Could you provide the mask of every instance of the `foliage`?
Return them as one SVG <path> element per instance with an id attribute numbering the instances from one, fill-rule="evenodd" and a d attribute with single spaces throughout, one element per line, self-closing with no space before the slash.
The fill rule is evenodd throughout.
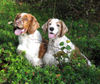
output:
<path id="1" fill-rule="evenodd" d="M 32 6 L 38 9 L 42 10 L 46 10 L 47 12 L 51 12 L 53 16 L 53 17 L 57 17 L 65 19 L 65 18 L 72 17 L 74 19 L 79 19 L 80 17 L 83 18 L 87 18 L 91 20 L 91 19 L 95 21 L 96 19 L 96 21 L 100 21 L 100 13 L 99 11 L 100 1 L 94 0 L 15 0 L 20 2 L 21 1 L 29 3 L 31 3 Z"/>
<path id="2" fill-rule="evenodd" d="M 27 4 L 23 2 L 19 3 L 17 3 L 12 0 L 0 0 L 0 84 L 2 83 L 13 84 L 37 84 L 45 84 L 43 83 L 52 84 L 99 84 L 100 82 L 100 65 L 99 67 L 100 61 L 95 58 L 98 58 L 99 60 L 100 51 L 99 53 L 100 47 L 100 31 L 98 31 L 100 26 L 100 25 L 97 24 L 89 25 L 87 21 L 82 19 L 80 19 L 76 21 L 69 18 L 68 20 L 64 19 L 64 21 L 67 25 L 69 29 L 69 33 L 66 34 L 72 41 L 76 45 L 83 51 L 90 60 L 93 60 L 93 62 L 98 64 L 98 66 L 96 68 L 94 64 L 92 67 L 88 67 L 84 65 L 84 60 L 73 60 L 73 62 L 71 63 L 64 63 L 62 67 L 62 64 L 60 67 L 60 65 L 56 67 L 54 66 L 48 67 L 50 66 L 46 66 L 42 68 L 38 67 L 34 67 L 28 62 L 24 56 L 24 52 L 20 55 L 19 56 L 16 52 L 16 48 L 18 44 L 18 42 L 17 38 L 14 34 L 13 27 L 13 25 L 9 25 L 8 22 L 14 20 L 16 14 L 21 12 L 25 12 L 33 14 L 36 17 L 40 24 L 40 26 L 45 23 L 48 19 L 49 18 L 53 17 L 52 16 L 51 11 L 49 14 L 46 9 L 39 10 L 27 3 Z M 43 33 L 41 27 L 39 30 L 43 36 L 43 37 L 47 39 L 47 35 L 46 35 Z M 63 45 L 63 44 L 64 43 L 60 44 Z"/>

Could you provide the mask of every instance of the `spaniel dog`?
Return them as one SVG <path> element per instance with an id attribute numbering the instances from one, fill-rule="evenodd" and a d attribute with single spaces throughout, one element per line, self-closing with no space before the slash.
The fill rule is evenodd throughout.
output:
<path id="1" fill-rule="evenodd" d="M 65 35 L 66 32 L 68 32 L 68 29 L 64 22 L 58 19 L 52 18 L 54 19 L 49 19 L 42 27 L 42 28 L 44 32 L 48 32 L 48 36 L 49 40 L 48 47 L 47 51 L 44 56 L 43 59 L 44 64 L 49 65 L 57 65 L 58 63 L 58 62 L 55 57 L 54 54 L 55 54 L 60 51 L 63 51 L 61 50 L 62 46 L 60 45 L 61 43 L 65 46 L 67 46 L 67 48 L 69 47 L 69 49 L 67 49 L 66 48 L 62 50 L 66 53 L 67 53 L 67 54 L 69 58 L 67 58 L 66 56 L 65 61 L 68 62 L 70 61 L 69 57 L 70 59 L 71 54 L 75 49 L 79 55 L 80 54 L 82 58 L 85 58 L 88 65 L 91 66 L 91 62 L 87 59 L 87 57 L 82 54 L 79 50 L 69 39 L 69 37 L 68 39 Z M 73 57 L 76 58 L 77 58 L 77 56 Z"/>
<path id="2" fill-rule="evenodd" d="M 31 62 L 33 66 L 41 66 L 43 64 L 42 59 L 43 56 L 46 51 L 46 44 L 45 46 L 46 42 L 45 44 L 46 41 L 43 40 L 41 35 L 39 31 L 37 29 L 39 28 L 39 24 L 35 17 L 30 14 L 26 13 L 20 13 L 16 15 L 14 22 L 14 26 L 15 28 L 14 27 L 15 32 L 14 30 L 15 35 L 16 35 L 18 36 L 19 44 L 17 48 L 17 52 L 20 53 L 23 51 L 25 51 L 25 57 Z"/>

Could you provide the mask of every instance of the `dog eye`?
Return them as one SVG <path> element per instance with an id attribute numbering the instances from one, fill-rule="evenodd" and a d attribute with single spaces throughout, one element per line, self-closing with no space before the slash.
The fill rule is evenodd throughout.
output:
<path id="1" fill-rule="evenodd" d="M 59 26 L 61 25 L 57 24 L 58 27 L 61 27 Z"/>
<path id="2" fill-rule="evenodd" d="M 51 23 L 48 24 L 51 25 Z"/>

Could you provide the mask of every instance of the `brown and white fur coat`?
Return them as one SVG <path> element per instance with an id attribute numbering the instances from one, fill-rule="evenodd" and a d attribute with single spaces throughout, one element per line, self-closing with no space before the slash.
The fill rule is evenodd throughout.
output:
<path id="1" fill-rule="evenodd" d="M 78 55 L 79 54 L 83 57 L 81 58 L 85 58 L 87 62 L 88 65 L 91 66 L 91 62 L 87 59 L 87 57 L 82 54 L 79 50 L 69 39 L 69 37 L 68 39 L 65 35 L 66 32 L 68 32 L 68 29 L 64 22 L 58 19 L 52 18 L 54 19 L 49 19 L 42 27 L 42 28 L 44 32 L 48 32 L 49 42 L 47 51 L 44 56 L 43 59 L 44 64 L 49 65 L 57 65 L 58 63 L 55 57 L 54 58 L 54 54 L 55 54 L 60 51 L 61 51 L 62 46 L 60 46 L 60 43 L 63 42 L 64 43 L 64 47 L 65 46 L 69 45 L 71 48 L 70 50 L 64 49 L 63 51 L 68 54 L 69 59 L 70 57 L 70 56 L 72 52 L 72 51 L 77 50 L 78 51 Z M 67 62 L 71 61 L 66 57 L 65 60 Z M 66 42 L 67 41 L 69 42 Z"/>
<path id="2" fill-rule="evenodd" d="M 37 29 L 39 28 L 39 24 L 35 17 L 30 14 L 26 13 L 19 13 L 21 14 L 17 14 L 15 20 L 14 19 L 15 35 L 16 35 L 18 36 L 19 44 L 17 48 L 17 52 L 20 53 L 23 51 L 25 51 L 25 56 L 28 60 L 28 61 L 32 63 L 33 66 L 41 66 L 43 64 L 42 59 L 43 56 L 46 51 L 46 46 L 44 42 L 43 44 L 43 40 L 45 42 L 42 38 L 41 34 L 40 33 Z"/>

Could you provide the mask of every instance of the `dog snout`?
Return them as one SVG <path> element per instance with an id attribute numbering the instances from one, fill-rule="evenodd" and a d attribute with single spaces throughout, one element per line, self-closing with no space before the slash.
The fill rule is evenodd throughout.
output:
<path id="1" fill-rule="evenodd" d="M 52 27 L 50 27 L 50 31 L 53 31 L 55 29 Z"/>

